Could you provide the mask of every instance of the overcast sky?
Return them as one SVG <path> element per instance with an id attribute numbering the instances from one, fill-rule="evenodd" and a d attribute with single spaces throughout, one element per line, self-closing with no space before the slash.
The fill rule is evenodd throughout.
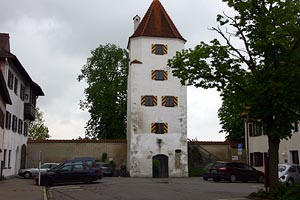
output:
<path id="1" fill-rule="evenodd" d="M 6 0 L 0 0 L 1 9 L 0 16 L 0 32 L 10 34 L 11 52 L 16 55 L 34 81 L 38 83 L 43 89 L 45 96 L 38 99 L 38 106 L 44 113 L 45 124 L 49 127 L 51 139 L 70 139 L 84 137 L 85 125 L 89 118 L 88 113 L 79 109 L 79 101 L 84 98 L 85 83 L 77 82 L 77 77 L 90 54 L 91 50 L 97 48 L 100 44 L 113 43 L 123 48 L 127 47 L 128 38 L 133 32 L 133 17 L 137 14 L 142 18 L 153 0 L 111 0 L 107 1 L 101 0 Z M 181 34 L 187 41 L 185 48 L 192 48 L 201 41 L 209 41 L 218 36 L 213 32 L 208 29 L 216 25 L 216 14 L 223 12 L 229 12 L 229 10 L 221 0 L 207 0 L 203 1 L 191 0 L 161 0 L 161 2 Z M 200 141 L 224 141 L 225 135 L 219 133 L 220 127 L 217 112 L 221 104 L 219 94 L 213 90 L 205 90 L 198 88 L 188 87 L 188 139 L 196 139 Z"/>

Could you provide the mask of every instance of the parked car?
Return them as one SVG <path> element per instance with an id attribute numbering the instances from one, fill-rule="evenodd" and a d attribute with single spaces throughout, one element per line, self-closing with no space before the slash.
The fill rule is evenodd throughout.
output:
<path id="1" fill-rule="evenodd" d="M 33 177 L 37 176 L 39 173 L 39 168 L 35 167 L 34 168 L 20 169 L 18 173 L 18 175 L 23 177 L 27 179 Z M 43 164 L 42 164 L 40 169 L 41 173 L 43 173 L 50 169 L 55 167 L 59 165 L 59 163 L 45 163 Z"/>
<path id="2" fill-rule="evenodd" d="M 264 182 L 264 173 L 246 164 L 242 163 L 231 162 L 219 161 L 220 162 L 215 162 L 211 167 L 208 174 L 206 175 L 205 179 L 212 178 L 215 182 L 219 182 L 221 180 L 232 182 L 240 181 L 245 182 L 249 181 Z"/>
<path id="3" fill-rule="evenodd" d="M 286 184 L 289 187 L 293 186 L 295 184 L 300 184 L 300 165 L 296 164 L 289 164 L 285 163 L 287 164 L 278 164 L 278 173 L 279 181 Z"/>
<path id="4" fill-rule="evenodd" d="M 67 160 L 63 162 L 58 166 L 56 167 L 61 167 L 63 165 L 70 163 L 81 163 L 89 166 L 92 167 L 96 168 L 96 160 L 94 158 L 90 157 L 75 157 L 77 158 L 72 158 L 74 159 Z"/>
<path id="5" fill-rule="evenodd" d="M 95 168 L 88 165 L 84 163 L 76 162 L 68 162 L 63 164 L 49 170 L 41 175 L 41 179 L 40 181 L 41 185 L 49 186 L 54 184 L 58 184 L 73 183 L 78 182 L 90 183 L 97 180 L 102 178 L 103 176 L 101 168 Z M 38 184 L 38 177 L 36 180 Z"/>
<path id="6" fill-rule="evenodd" d="M 102 171 L 104 177 L 105 176 L 112 176 L 113 174 L 113 169 L 111 165 L 107 163 L 102 162 L 98 162 L 96 163 L 97 167 L 100 167 Z"/>

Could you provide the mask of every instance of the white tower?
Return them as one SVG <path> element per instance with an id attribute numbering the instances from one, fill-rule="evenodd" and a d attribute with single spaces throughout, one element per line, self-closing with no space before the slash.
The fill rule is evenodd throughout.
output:
<path id="1" fill-rule="evenodd" d="M 187 92 L 186 87 L 180 84 L 180 80 L 172 75 L 172 69 L 167 66 L 168 59 L 172 58 L 179 51 L 183 49 L 186 41 L 181 35 L 164 9 L 159 0 L 154 0 L 140 23 L 139 16 L 134 17 L 135 32 L 129 39 L 128 47 L 130 60 L 128 81 L 127 136 L 127 167 L 132 177 L 188 177 L 187 129 L 187 104 L 186 106 Z"/>

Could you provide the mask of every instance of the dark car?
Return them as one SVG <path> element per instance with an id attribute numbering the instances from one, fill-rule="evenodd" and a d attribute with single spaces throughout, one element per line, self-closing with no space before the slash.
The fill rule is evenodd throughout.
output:
<path id="1" fill-rule="evenodd" d="M 114 172 L 112 166 L 110 164 L 102 162 L 98 162 L 97 161 L 96 166 L 101 168 L 103 175 L 104 176 L 112 176 Z"/>
<path id="2" fill-rule="evenodd" d="M 72 159 L 68 160 L 67 160 L 63 162 L 59 165 L 56 167 L 58 168 L 62 166 L 63 165 L 70 163 L 81 163 L 87 165 L 91 167 L 96 168 L 96 160 L 94 158 L 90 157 L 79 157 L 75 158 Z"/>
<path id="3" fill-rule="evenodd" d="M 249 181 L 264 182 L 264 173 L 260 171 L 259 171 L 252 167 L 246 164 L 242 163 L 230 162 L 220 161 L 214 163 L 209 170 L 209 172 L 206 176 L 207 179 L 212 178 L 215 182 L 219 182 L 221 180 L 232 182 L 240 181 L 245 182 Z"/>
<path id="4" fill-rule="evenodd" d="M 41 174 L 41 182 L 40 180 L 41 185 L 44 185 L 49 186 L 54 184 L 67 183 L 75 183 L 79 182 L 90 183 L 97 180 L 102 178 L 103 174 L 101 168 L 94 168 L 86 164 L 78 162 L 69 162 L 62 165 L 60 165 L 52 169 L 51 169 L 45 173 Z M 38 180 L 37 178 L 37 182 L 38 184 Z"/>

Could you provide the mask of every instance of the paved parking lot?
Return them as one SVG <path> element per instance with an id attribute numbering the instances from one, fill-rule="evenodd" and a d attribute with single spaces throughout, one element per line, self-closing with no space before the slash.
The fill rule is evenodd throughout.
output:
<path id="1" fill-rule="evenodd" d="M 205 181 L 200 178 L 175 178 L 163 179 L 141 178 L 130 178 L 110 177 L 106 177 L 92 184 L 80 184 L 72 185 L 54 186 L 48 188 L 48 200 L 72 200 L 76 199 L 80 200 L 84 199 L 93 200 L 151 200 L 166 200 L 170 199 L 175 200 L 238 200 L 246 199 L 247 195 L 260 189 L 263 188 L 263 184 L 253 183 L 234 183 L 222 182 L 216 183 L 212 181 Z"/>

